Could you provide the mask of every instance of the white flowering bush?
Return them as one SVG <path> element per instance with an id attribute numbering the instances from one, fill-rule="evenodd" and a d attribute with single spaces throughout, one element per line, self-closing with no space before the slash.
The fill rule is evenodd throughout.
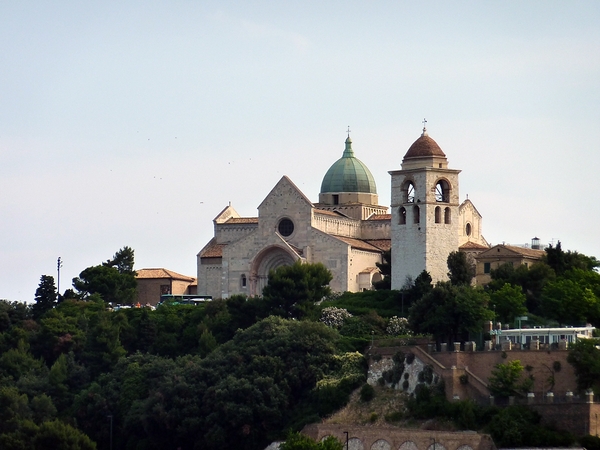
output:
<path id="1" fill-rule="evenodd" d="M 328 326 L 336 329 L 341 328 L 344 323 L 346 319 L 353 316 L 347 310 L 343 308 L 331 307 L 327 307 L 322 310 L 320 321 Z"/>
<path id="2" fill-rule="evenodd" d="M 386 333 L 393 336 L 404 335 L 410 335 L 411 332 L 408 326 L 408 321 L 406 318 L 402 317 L 393 316 L 389 321 L 386 329 Z"/>

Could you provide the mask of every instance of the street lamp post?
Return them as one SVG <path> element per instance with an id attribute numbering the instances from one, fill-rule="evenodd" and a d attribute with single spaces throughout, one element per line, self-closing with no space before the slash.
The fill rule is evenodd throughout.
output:
<path id="1" fill-rule="evenodd" d="M 60 270 L 62 267 L 62 261 L 60 256 L 59 255 L 57 262 L 57 300 L 60 296 Z"/>
<path id="2" fill-rule="evenodd" d="M 345 431 L 344 432 L 345 436 L 346 434 L 346 450 L 349 450 L 349 432 Z"/>

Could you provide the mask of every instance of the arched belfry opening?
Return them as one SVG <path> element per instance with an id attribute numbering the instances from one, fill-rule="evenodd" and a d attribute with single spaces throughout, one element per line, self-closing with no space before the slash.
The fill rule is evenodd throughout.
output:
<path id="1" fill-rule="evenodd" d="M 436 182 L 434 189 L 435 198 L 436 202 L 450 203 L 450 193 L 451 189 L 450 185 L 447 180 L 441 179 Z"/>
<path id="2" fill-rule="evenodd" d="M 413 203 L 415 202 L 415 198 L 416 192 L 414 183 L 410 180 L 409 180 L 404 183 L 403 192 L 403 199 L 404 203 Z"/>

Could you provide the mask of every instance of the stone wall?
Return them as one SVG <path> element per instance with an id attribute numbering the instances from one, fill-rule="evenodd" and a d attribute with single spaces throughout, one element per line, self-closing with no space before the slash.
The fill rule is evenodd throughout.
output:
<path id="1" fill-rule="evenodd" d="M 490 436 L 473 432 L 445 432 L 428 430 L 408 429 L 402 429 L 395 427 L 377 427 L 330 424 L 312 424 L 305 427 L 301 432 L 318 441 L 330 436 L 334 436 L 344 444 L 346 443 L 346 431 L 348 435 L 348 450 L 460 450 L 495 450 L 496 448 Z"/>

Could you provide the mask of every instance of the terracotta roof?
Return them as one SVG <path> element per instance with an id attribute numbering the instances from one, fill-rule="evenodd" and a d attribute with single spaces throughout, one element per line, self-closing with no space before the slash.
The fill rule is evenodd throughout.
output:
<path id="1" fill-rule="evenodd" d="M 348 244 L 353 248 L 359 249 L 361 250 L 377 252 L 381 252 L 381 250 L 375 246 L 367 242 L 358 239 L 341 236 L 331 235 L 334 237 Z"/>
<path id="2" fill-rule="evenodd" d="M 411 158 L 430 157 L 435 156 L 444 157 L 446 156 L 441 149 L 437 143 L 424 132 L 411 146 L 403 158 Z"/>
<path id="3" fill-rule="evenodd" d="M 519 247 L 502 244 L 499 244 L 494 246 L 479 254 L 476 258 L 482 258 L 489 257 L 492 255 L 496 255 L 495 249 L 503 248 L 511 252 L 515 253 L 519 255 L 537 259 L 541 259 L 545 252 L 546 251 L 522 247 Z"/>
<path id="4" fill-rule="evenodd" d="M 491 247 L 487 246 L 473 242 L 469 241 L 459 247 L 459 249 L 463 249 L 467 250 L 472 249 L 477 249 L 486 250 L 490 248 Z"/>
<path id="5" fill-rule="evenodd" d="M 526 256 L 541 258 L 546 253 L 544 250 L 540 250 L 522 247 L 519 247 L 507 245 L 503 245 L 503 247 Z"/>
<path id="6" fill-rule="evenodd" d="M 378 268 L 376 267 L 368 267 L 366 268 L 359 273 L 375 273 L 380 272 Z"/>
<path id="7" fill-rule="evenodd" d="M 209 258 L 222 257 L 223 248 L 228 244 L 220 244 L 216 243 L 215 237 L 198 253 L 201 258 Z"/>
<path id="8" fill-rule="evenodd" d="M 136 278 L 141 279 L 162 279 L 167 278 L 187 281 L 191 282 L 195 282 L 197 280 L 193 277 L 185 276 L 170 270 L 162 268 L 152 268 L 148 269 L 140 269 L 136 271 L 137 273 Z"/>
<path id="9" fill-rule="evenodd" d="M 320 209 L 315 209 L 315 213 L 323 214 L 328 215 L 332 215 L 338 217 L 339 217 L 342 215 L 338 213 L 337 212 L 328 210 Z"/>
<path id="10" fill-rule="evenodd" d="M 231 218 L 224 222 L 226 224 L 251 224 L 258 223 L 259 220 L 258 217 L 241 217 L 237 218 Z"/>
<path id="11" fill-rule="evenodd" d="M 387 251 L 391 249 L 391 239 L 379 239 L 375 240 L 366 240 L 369 244 L 374 246 L 383 251 Z"/>
<path id="12" fill-rule="evenodd" d="M 384 221 L 382 220 L 391 220 L 391 214 L 375 214 L 371 216 L 366 220 Z"/>

